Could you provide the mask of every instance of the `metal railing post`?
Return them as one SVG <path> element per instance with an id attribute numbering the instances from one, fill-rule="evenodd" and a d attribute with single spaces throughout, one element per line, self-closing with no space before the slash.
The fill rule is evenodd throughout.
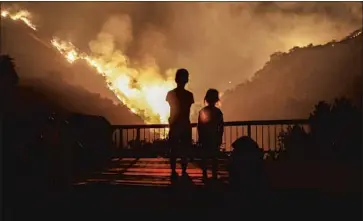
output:
<path id="1" fill-rule="evenodd" d="M 251 124 L 248 124 L 247 127 L 247 133 L 248 137 L 252 138 L 251 133 Z"/>
<path id="2" fill-rule="evenodd" d="M 238 139 L 239 134 L 238 127 L 242 126 L 242 133 L 244 136 L 246 135 L 257 142 L 264 148 L 265 140 L 264 141 L 266 135 L 269 150 L 276 151 L 278 145 L 279 139 L 276 126 L 279 125 L 283 125 L 298 124 L 309 125 L 309 121 L 306 119 L 289 119 L 287 120 L 267 120 L 245 121 L 233 121 L 224 123 L 224 131 L 223 140 L 226 145 L 229 145 L 226 143 L 232 144 L 235 139 Z M 164 134 L 167 127 L 168 129 L 168 125 L 164 124 L 149 124 L 147 125 L 113 125 L 114 131 L 114 138 L 117 142 L 116 147 L 119 148 L 125 148 L 128 144 L 128 131 L 132 129 L 132 139 L 140 145 L 141 139 L 141 130 L 144 130 L 143 140 L 147 139 L 144 131 L 149 130 L 149 142 L 153 142 L 156 138 L 156 131 L 154 130 L 159 130 L 159 136 L 161 132 L 160 130 L 164 128 Z M 274 126 L 274 146 L 272 149 L 270 129 L 270 126 Z M 262 126 L 262 142 L 258 138 L 258 127 Z M 256 137 L 252 138 L 252 126 L 254 126 L 256 130 Z M 190 124 L 194 130 L 197 124 L 195 123 Z M 236 129 L 236 136 L 234 136 L 233 127 L 237 128 Z M 264 129 L 267 125 L 267 130 L 268 134 L 265 134 Z M 247 126 L 247 135 L 243 132 Z M 125 138 L 122 136 L 125 130 Z M 231 129 L 226 130 L 227 126 Z M 151 132 L 154 137 L 152 139 Z M 227 134 L 228 131 L 231 134 Z M 198 137 L 196 134 L 196 140 Z M 135 129 L 136 131 L 136 137 L 135 134 Z M 117 137 L 117 132 L 118 134 L 119 137 Z"/>
<path id="3" fill-rule="evenodd" d="M 121 128 L 119 128 L 119 134 L 120 138 L 119 139 L 119 143 L 117 147 L 118 148 L 123 148 L 124 147 L 123 140 L 123 129 Z"/>
<path id="4" fill-rule="evenodd" d="M 140 142 L 140 128 L 137 128 L 136 131 L 136 140 L 139 144 Z"/>

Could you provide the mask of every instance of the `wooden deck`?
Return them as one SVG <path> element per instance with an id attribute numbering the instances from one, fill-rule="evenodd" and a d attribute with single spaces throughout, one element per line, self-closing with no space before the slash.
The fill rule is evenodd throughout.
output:
<path id="1" fill-rule="evenodd" d="M 276 189 L 283 189 L 290 188 L 299 189 L 303 188 L 315 189 L 324 192 L 336 192 L 334 193 L 359 192 L 361 189 L 361 182 L 360 177 L 361 171 L 359 167 L 349 162 L 304 162 L 290 162 L 287 164 L 283 162 L 266 162 L 266 169 L 268 182 L 270 187 Z M 75 182 L 75 186 L 98 184 L 106 184 L 114 186 L 120 185 L 125 186 L 167 187 L 172 184 L 170 176 L 170 168 L 169 159 L 160 157 L 158 158 L 113 158 L 108 167 L 102 171 L 96 172 L 86 177 Z M 198 161 L 189 162 L 187 171 L 189 182 L 194 186 L 203 187 L 204 183 L 202 179 L 202 170 Z M 220 159 L 218 175 L 218 184 L 228 184 L 228 173 L 226 170 L 226 160 Z M 177 172 L 181 176 L 181 165 L 177 162 Z M 209 167 L 208 172 L 208 177 L 211 177 L 211 171 Z"/>
<path id="2" fill-rule="evenodd" d="M 321 189 L 307 188 L 302 183 L 312 171 L 318 172 L 311 180 L 315 183 L 317 178 L 321 177 L 325 179 L 329 177 L 321 174 L 327 174 L 325 169 L 319 172 L 314 165 L 306 170 L 310 173 L 297 172 L 298 167 L 291 166 L 288 168 L 282 164 L 275 164 L 268 165 L 275 171 L 281 171 L 280 175 L 274 172 L 270 177 L 270 183 L 279 187 L 273 189 L 259 201 L 252 204 L 245 201 L 226 187 L 227 174 L 224 168 L 225 162 L 221 161 L 220 173 L 218 182 L 212 182 L 205 185 L 202 181 L 202 172 L 198 162 L 190 162 L 187 170 L 189 177 L 188 182 L 176 182 L 182 185 L 171 185 L 169 160 L 165 158 L 114 158 L 107 169 L 94 173 L 87 177 L 76 182 L 74 188 L 67 194 L 56 195 L 59 199 L 48 199 L 50 195 L 38 203 L 34 202 L 35 197 L 29 197 L 25 201 L 23 195 L 19 196 L 20 205 L 18 214 L 25 214 L 29 218 L 27 211 L 51 212 L 53 214 L 66 214 L 65 211 L 70 211 L 69 214 L 78 214 L 83 219 L 92 218 L 96 215 L 113 214 L 111 216 L 122 215 L 130 211 L 137 211 L 142 215 L 144 211 L 150 210 L 164 213 L 170 209 L 180 209 L 183 213 L 186 208 L 190 211 L 203 209 L 214 210 L 222 214 L 228 211 L 240 211 L 240 215 L 254 210 L 250 207 L 263 209 L 262 215 L 266 214 L 268 217 L 278 211 L 278 218 L 287 211 L 300 211 L 295 214 L 314 214 L 315 217 L 318 211 L 325 218 L 333 218 L 340 214 L 344 214 L 345 219 L 350 220 L 361 215 L 361 194 L 322 194 Z M 335 174 L 339 171 L 328 164 L 327 168 Z M 337 179 L 329 180 L 323 184 L 337 183 Z M 283 168 L 294 171 L 289 175 Z M 349 176 L 343 177 L 339 176 L 340 180 L 345 181 Z M 181 173 L 180 163 L 176 172 Z M 300 185 L 292 185 L 294 180 Z M 344 175 L 349 170 L 344 169 Z M 352 185 L 349 189 L 355 189 Z M 39 200 L 38 194 L 35 199 Z M 360 186 L 354 182 L 356 186 Z"/>
<path id="3" fill-rule="evenodd" d="M 159 187 L 166 187 L 171 184 L 170 173 L 171 172 L 170 168 L 169 159 L 163 158 L 114 158 L 109 168 L 99 172 L 93 173 L 90 177 L 77 181 L 74 185 L 83 185 L 100 183 L 116 185 L 150 186 Z M 187 171 L 189 179 L 193 185 L 199 186 L 203 186 L 204 184 L 202 180 L 202 170 L 197 160 L 193 162 L 189 162 Z M 228 172 L 225 169 L 225 161 L 220 159 L 220 168 L 218 176 L 221 183 L 227 183 Z M 181 167 L 180 163 L 177 163 L 177 171 L 180 176 L 181 174 Z M 211 177 L 211 170 L 208 168 L 208 177 Z"/>

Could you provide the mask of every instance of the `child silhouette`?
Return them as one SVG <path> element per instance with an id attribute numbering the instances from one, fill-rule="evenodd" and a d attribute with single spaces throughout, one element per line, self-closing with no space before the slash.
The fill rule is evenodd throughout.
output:
<path id="1" fill-rule="evenodd" d="M 207 106 L 200 110 L 198 120 L 198 124 L 197 128 L 199 137 L 199 142 L 202 148 L 202 160 L 203 178 L 207 180 L 207 160 L 212 158 L 212 175 L 214 179 L 217 179 L 218 159 L 218 154 L 221 143 L 222 145 L 223 129 L 224 129 L 223 124 L 224 124 L 223 115 L 220 109 L 216 105 L 219 100 L 219 92 L 215 89 L 209 89 L 206 94 L 204 100 Z"/>

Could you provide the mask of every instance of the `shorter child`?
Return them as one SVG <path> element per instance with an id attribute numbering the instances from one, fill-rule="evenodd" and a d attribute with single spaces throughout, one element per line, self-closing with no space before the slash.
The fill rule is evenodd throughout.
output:
<path id="1" fill-rule="evenodd" d="M 218 159 L 218 155 L 220 147 L 222 143 L 223 132 L 224 126 L 223 115 L 220 109 L 216 105 L 219 100 L 219 92 L 215 89 L 209 89 L 206 94 L 204 100 L 207 106 L 200 110 L 198 120 L 198 124 L 197 128 L 198 130 L 199 142 L 202 148 L 202 160 L 203 178 L 207 180 L 207 160 L 211 158 L 212 160 L 212 175 L 214 179 L 217 179 Z"/>

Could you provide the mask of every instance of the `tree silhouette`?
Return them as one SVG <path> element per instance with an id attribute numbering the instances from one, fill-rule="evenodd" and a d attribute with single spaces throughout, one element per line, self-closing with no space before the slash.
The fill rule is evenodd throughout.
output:
<path id="1" fill-rule="evenodd" d="M 332 142 L 332 126 L 331 105 L 324 101 L 320 101 L 316 106 L 315 104 L 315 108 L 309 117 L 311 129 L 311 133 L 312 139 L 315 143 L 315 147 L 316 146 L 320 147 L 315 150 L 316 154 L 320 154 L 324 155 L 324 152 L 328 152 Z"/>
<path id="2" fill-rule="evenodd" d="M 361 109 L 355 106 L 352 102 L 346 98 L 342 97 L 342 98 L 335 99 L 334 103 L 331 108 L 332 128 L 332 135 L 331 133 L 332 140 L 331 144 L 337 154 L 350 158 L 360 156 L 361 152 Z"/>
<path id="3" fill-rule="evenodd" d="M 1 82 L 2 85 L 6 83 L 6 85 L 16 86 L 18 84 L 19 78 L 16 72 L 14 63 L 12 58 L 8 55 L 0 55 L 0 58 Z"/>
<path id="4" fill-rule="evenodd" d="M 362 131 L 361 120 L 362 109 L 354 105 L 351 100 L 343 97 L 335 99 L 332 105 L 324 101 L 320 101 L 315 107 L 309 118 L 310 122 L 310 132 L 306 133 L 302 128 L 298 126 L 290 127 L 280 135 L 281 146 L 286 150 L 286 155 L 290 158 L 297 158 L 318 157 L 322 159 L 330 158 L 341 159 L 360 159 L 361 149 L 361 133 Z"/>
<path id="5" fill-rule="evenodd" d="M 19 81 L 19 78 L 16 72 L 14 63 L 12 58 L 8 55 L 0 55 L 0 86 L 1 98 L 2 102 L 7 102 L 10 98 L 11 92 L 17 85 Z M 3 107 L 5 106 L 4 104 Z"/>
<path id="6" fill-rule="evenodd" d="M 282 131 L 279 136 L 279 141 L 282 149 L 281 151 L 282 157 L 289 159 L 298 160 L 305 160 L 311 157 L 312 155 L 312 148 L 308 145 L 310 145 L 309 140 L 309 135 L 304 129 L 304 128 L 298 125 L 293 125 L 295 126 L 289 126 L 286 131 Z M 278 157 L 281 158 L 281 156 Z"/>

